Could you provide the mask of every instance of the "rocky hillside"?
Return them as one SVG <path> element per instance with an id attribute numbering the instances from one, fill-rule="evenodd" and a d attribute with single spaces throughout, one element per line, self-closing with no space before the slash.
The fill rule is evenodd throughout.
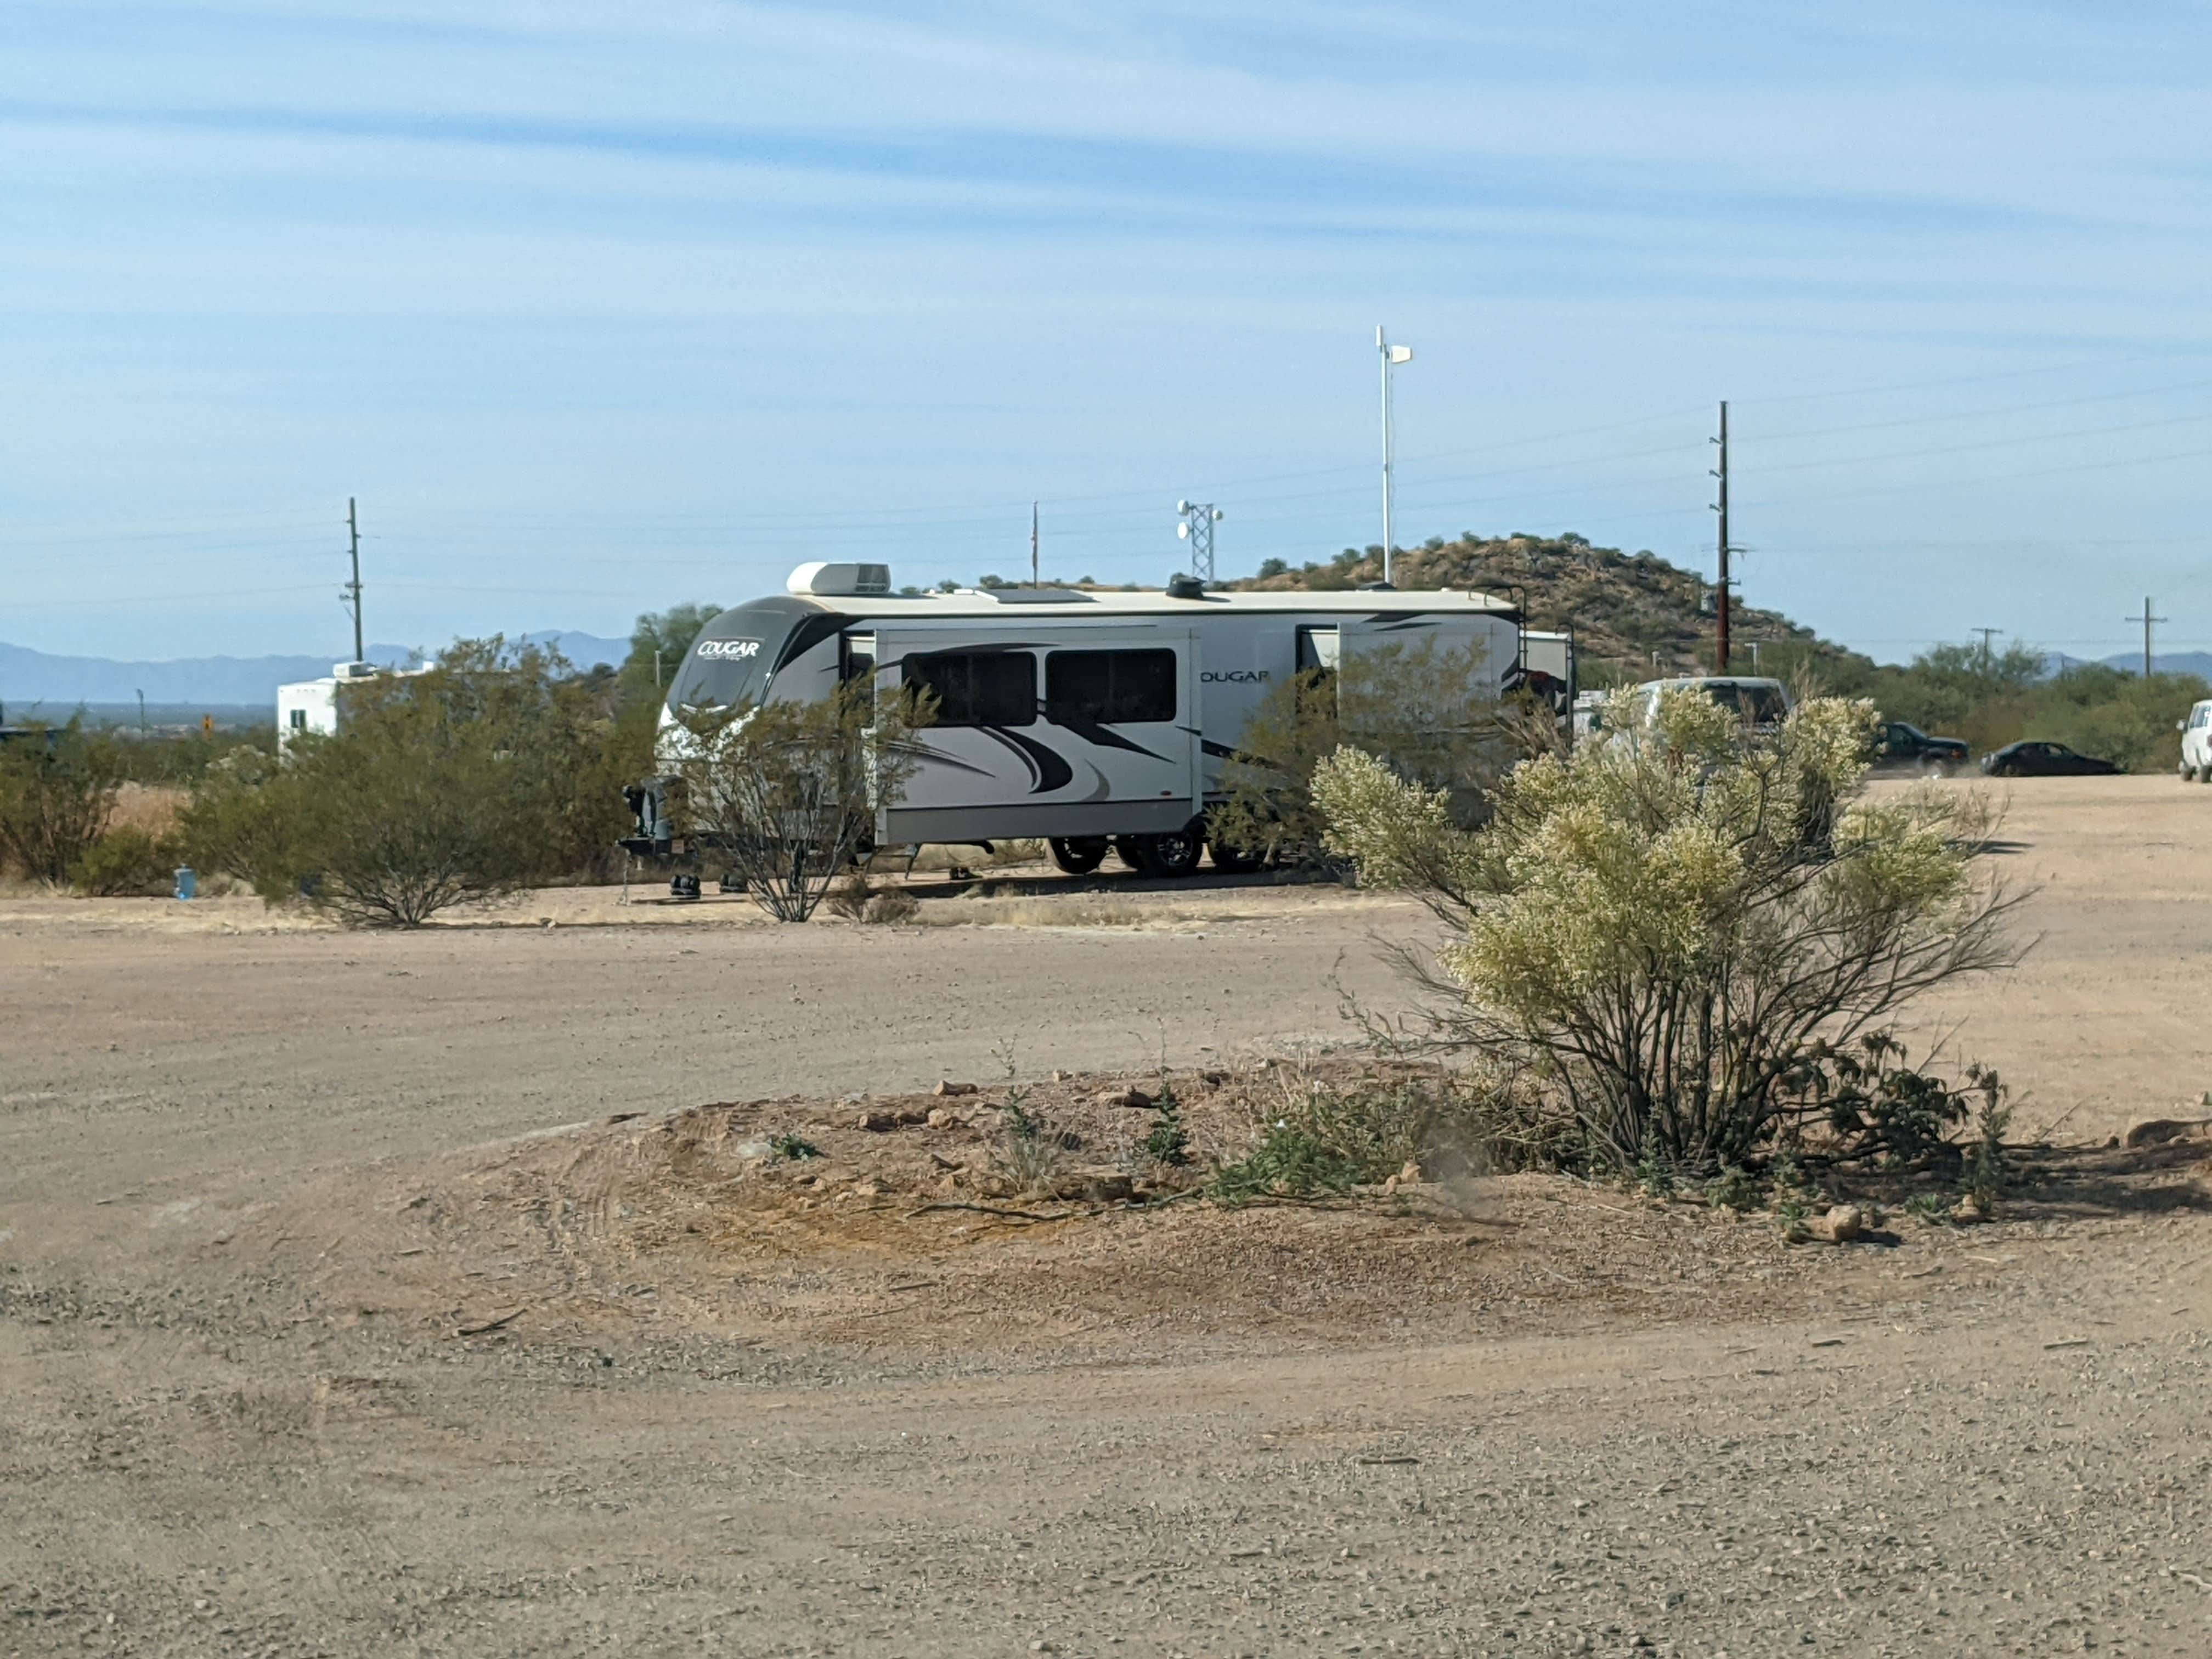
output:
<path id="1" fill-rule="evenodd" d="M 1649 677 L 1655 652 L 1664 672 L 1690 672 L 1712 666 L 1715 626 L 1707 580 L 1649 553 L 1598 547 L 1571 532 L 1553 538 L 1525 536 L 1448 542 L 1438 540 L 1397 553 L 1395 580 L 1399 588 L 1467 588 L 1522 597 L 1532 627 L 1575 632 L 1585 684 L 1601 678 Z M 1871 662 L 1772 611 L 1739 604 L 1732 612 L 1735 672 L 1750 672 L 1752 641 L 1760 644 L 1760 670 L 1787 673 L 1800 663 L 1825 671 L 1869 671 Z M 1381 579 L 1379 550 L 1291 568 L 1262 567 L 1261 576 L 1221 583 L 1224 588 L 1267 591 L 1346 589 Z"/>

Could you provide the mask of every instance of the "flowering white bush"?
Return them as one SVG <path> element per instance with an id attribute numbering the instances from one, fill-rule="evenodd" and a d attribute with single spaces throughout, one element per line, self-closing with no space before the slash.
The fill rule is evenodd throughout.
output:
<path id="1" fill-rule="evenodd" d="M 1974 798 L 1933 788 L 1872 802 L 1859 796 L 1875 713 L 1868 702 L 1818 698 L 1802 703 L 1773 738 L 1753 741 L 1730 713 L 1700 694 L 1666 693 L 1646 723 L 1617 696 L 1604 738 L 1520 763 L 1496 789 L 1492 822 L 1471 835 L 1453 829 L 1441 796 L 1409 784 L 1372 757 L 1343 748 L 1317 769 L 1314 787 L 1331 848 L 1354 862 L 1366 884 L 1413 891 L 1455 926 L 1431 982 L 1454 994 L 1444 1018 L 1451 1036 L 1523 1059 L 1558 1090 L 1599 1156 L 1625 1167 L 1649 1156 L 1692 1166 L 1741 1162 L 1812 1111 L 1803 1069 L 1817 1042 L 1851 1040 L 1932 984 L 2014 961 L 2000 926 L 2014 901 L 1976 869 L 1987 825 Z"/>

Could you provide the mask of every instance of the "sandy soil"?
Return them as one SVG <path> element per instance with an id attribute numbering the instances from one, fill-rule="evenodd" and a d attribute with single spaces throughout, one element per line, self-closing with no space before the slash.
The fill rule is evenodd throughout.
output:
<path id="1" fill-rule="evenodd" d="M 1339 986 L 1386 1008 L 1401 995 L 1370 942 L 1420 925 L 1403 903 L 1329 888 L 1067 886 L 1014 872 L 985 892 L 930 878 L 927 927 L 774 928 L 735 903 L 630 907 L 573 891 L 410 937 L 337 934 L 236 902 L 0 901 L 0 1653 L 2201 1653 L 2212 1649 L 2205 1328 L 2212 1266 L 2203 1141 L 2055 1158 L 2000 1224 L 1963 1231 L 1893 1218 L 1878 1243 L 1789 1248 L 1771 1226 L 1528 1177 L 1406 1193 L 1349 1211 L 1149 1209 L 1073 1200 L 1048 1224 L 949 1210 L 1004 1098 L 1002 1048 L 1091 1163 L 1133 1133 L 1092 1098 L 1109 1077 L 1173 1067 L 1196 1105 L 1267 1086 L 1254 1062 L 1335 1040 Z M 2005 836 L 2042 942 L 2017 974 L 1954 995 L 1925 1028 L 2005 1068 L 2040 1121 L 2090 1145 L 2212 1087 L 2201 1057 L 2212 889 L 2212 791 L 2148 779 L 2016 783 Z M 749 1151 L 775 1131 L 801 1133 L 826 1156 L 794 1163 Z M 870 1132 L 862 1111 L 917 1116 L 936 1103 L 948 1118 Z M 945 1077 L 984 1085 L 976 1097 L 917 1095 Z"/>

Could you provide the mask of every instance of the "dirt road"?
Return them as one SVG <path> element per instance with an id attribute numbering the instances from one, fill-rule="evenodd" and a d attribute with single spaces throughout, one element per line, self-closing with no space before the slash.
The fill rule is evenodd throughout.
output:
<path id="1" fill-rule="evenodd" d="M 990 1080 L 1009 1037 L 1022 1070 L 1207 1066 L 1337 1036 L 1332 973 L 1380 1005 L 1398 994 L 1366 940 L 1411 925 L 1405 906 L 1329 890 L 1115 896 L 1152 926 L 775 930 L 701 912 L 671 926 L 600 926 L 602 899 L 550 897 L 568 925 L 446 929 L 410 938 L 222 930 L 253 913 L 0 903 L 0 1653 L 1633 1653 L 2212 1651 L 2206 1320 L 2212 1265 L 2201 1164 L 2182 1156 L 2124 1188 L 2090 1179 L 2023 1200 L 2004 1224 L 1967 1231 L 1899 1224 L 1893 1244 L 1812 1253 L 1714 1222 L 1516 1188 L 1465 1223 L 1256 1212 L 1218 1222 L 1135 1215 L 1043 1239 L 947 1224 L 916 1243 L 852 1188 L 795 1200 L 867 1223 L 726 1241 L 628 1212 L 624 1136 L 699 1101 L 914 1089 L 945 1075 Z M 2198 1061 L 2212 900 L 2212 793 L 2161 779 L 2019 783 L 2006 833 L 2045 940 L 2017 975 L 1948 999 L 1957 1050 L 1999 1063 L 2041 1111 L 2097 1139 L 2212 1086 Z M 1018 894 L 935 904 L 1051 904 Z"/>

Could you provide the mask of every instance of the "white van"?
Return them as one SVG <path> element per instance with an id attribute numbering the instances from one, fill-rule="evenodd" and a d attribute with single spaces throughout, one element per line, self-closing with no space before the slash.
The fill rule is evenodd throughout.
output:
<path id="1" fill-rule="evenodd" d="M 2179 774 L 2184 781 L 2212 782 L 2212 699 L 2193 704 L 2187 719 L 2177 724 L 2182 734 Z"/>

